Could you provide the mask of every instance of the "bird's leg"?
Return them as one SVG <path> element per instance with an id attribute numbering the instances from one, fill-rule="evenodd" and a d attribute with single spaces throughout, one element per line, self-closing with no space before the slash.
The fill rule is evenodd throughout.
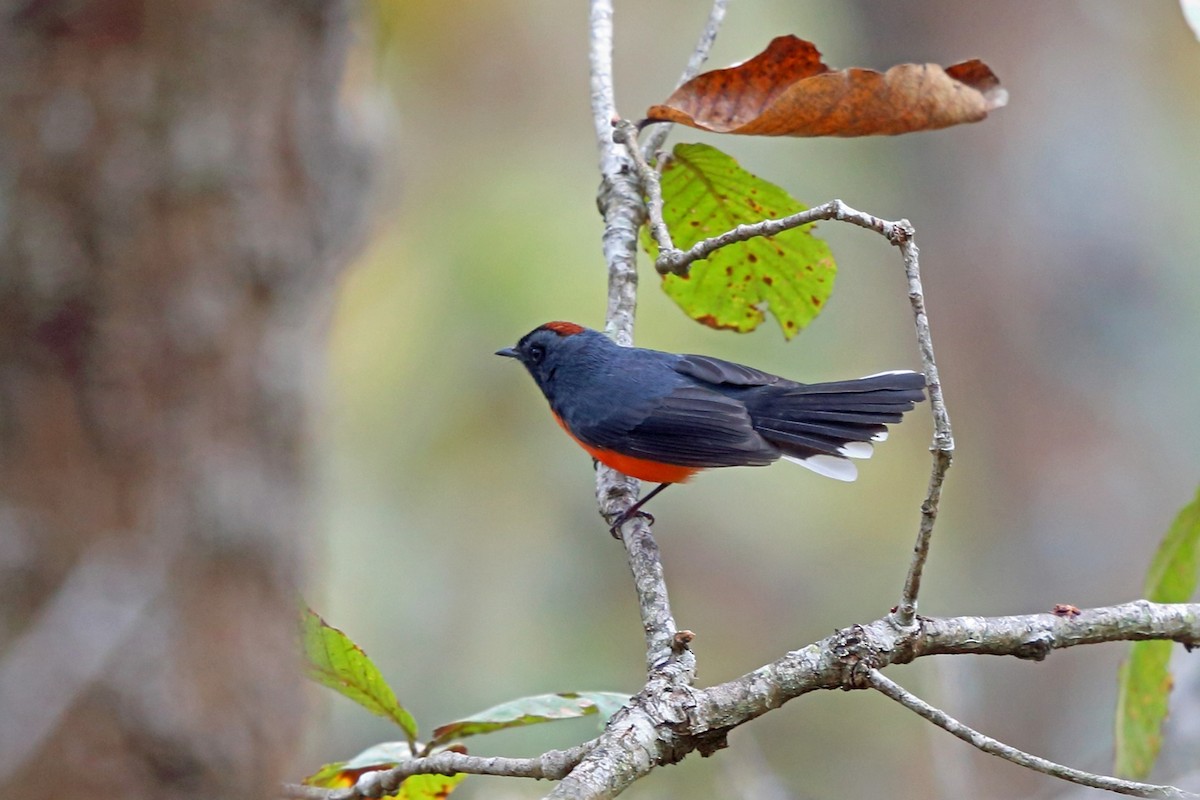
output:
<path id="1" fill-rule="evenodd" d="M 634 517 L 639 515 L 647 518 L 651 525 L 654 521 L 654 516 L 648 513 L 640 511 L 642 506 L 672 484 L 668 483 L 662 483 L 641 498 L 620 515 L 610 528 L 611 535 L 615 538 L 621 539 L 620 529 L 623 524 Z"/>

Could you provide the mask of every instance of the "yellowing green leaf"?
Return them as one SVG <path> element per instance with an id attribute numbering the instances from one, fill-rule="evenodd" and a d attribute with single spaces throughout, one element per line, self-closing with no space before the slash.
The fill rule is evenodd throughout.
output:
<path id="1" fill-rule="evenodd" d="M 337 762 L 325 765 L 317 772 L 303 780 L 303 784 L 323 788 L 346 788 L 354 785 L 364 773 L 391 768 L 412 757 L 412 750 L 407 742 L 387 742 L 368 748 L 347 762 Z M 453 776 L 433 775 L 416 775 L 406 778 L 394 794 L 386 795 L 382 800 L 440 800 L 448 796 L 467 775 L 458 774 Z"/>
<path id="2" fill-rule="evenodd" d="M 408 778 L 402 783 L 399 792 L 393 796 L 399 800 L 441 800 L 449 796 L 456 786 L 467 776 L 463 772 L 452 776 L 436 775 L 415 775 Z"/>
<path id="3" fill-rule="evenodd" d="M 399 704 L 393 691 L 383 678 L 379 670 L 362 650 L 341 631 L 329 625 L 310 609 L 305 609 L 302 622 L 303 645 L 311 678 L 351 699 L 373 713 L 393 721 L 403 730 L 412 744 L 417 736 L 416 722 L 408 711 Z"/>
<path id="4" fill-rule="evenodd" d="M 353 774 L 346 769 L 346 762 L 333 762 L 322 766 L 318 771 L 307 777 L 301 783 L 321 788 L 343 788 L 351 786 L 356 782 L 358 776 Z"/>
<path id="5" fill-rule="evenodd" d="M 1119 687 L 1115 737 L 1115 771 L 1118 776 L 1133 779 L 1146 779 L 1154 765 L 1162 743 L 1161 728 L 1167 714 L 1171 677 L 1168 669 L 1173 643 L 1168 641 L 1134 642 L 1129 659 L 1121 665 L 1119 673 Z"/>
<path id="6" fill-rule="evenodd" d="M 756 329 L 768 311 L 776 318 L 786 338 L 790 339 L 817 316 L 832 292 L 837 269 L 827 244 L 811 235 L 811 224 L 769 237 L 758 237 L 717 250 L 704 261 L 694 263 L 687 278 L 668 273 L 663 279 L 663 290 L 692 318 L 712 327 L 746 332 Z M 743 170 L 734 159 L 712 147 L 701 144 L 679 144 L 663 171 L 664 217 L 676 248 L 683 249 L 740 225 L 789 216 L 807 208 L 782 189 Z M 652 258 L 657 257 L 657 246 L 644 230 L 641 240 Z"/>
<path id="7" fill-rule="evenodd" d="M 1122 777 L 1143 779 L 1148 776 L 1157 758 L 1162 742 L 1162 725 L 1168 710 L 1168 698 L 1173 683 L 1168 667 L 1174 644 L 1165 640 L 1133 643 L 1129 660 L 1121 666 L 1115 730 L 1115 772 Z M 1200 491 L 1196 498 L 1182 509 L 1159 546 L 1147 575 L 1145 597 L 1153 602 L 1180 603 L 1189 601 L 1196 589 L 1200 562 Z"/>
<path id="8" fill-rule="evenodd" d="M 435 730 L 433 742 L 438 743 L 473 735 L 493 732 L 499 730 L 601 713 L 605 720 L 628 700 L 630 696 L 611 692 L 566 692 L 525 697 L 499 705 L 457 721 L 441 726 Z"/>

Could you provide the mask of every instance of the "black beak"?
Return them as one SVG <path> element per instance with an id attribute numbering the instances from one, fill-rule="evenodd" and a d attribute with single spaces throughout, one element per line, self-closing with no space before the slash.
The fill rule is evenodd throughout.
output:
<path id="1" fill-rule="evenodd" d="M 509 348 L 504 348 L 495 352 L 495 355 L 506 357 L 514 358 L 518 358 L 519 356 L 518 352 L 512 347 L 507 347 Z"/>

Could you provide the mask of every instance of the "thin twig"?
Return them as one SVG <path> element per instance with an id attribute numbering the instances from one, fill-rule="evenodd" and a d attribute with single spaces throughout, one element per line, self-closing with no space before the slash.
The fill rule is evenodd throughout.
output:
<path id="1" fill-rule="evenodd" d="M 896 624 L 907 627 L 913 624 L 917 609 L 917 602 L 924 565 L 928 557 L 932 534 L 939 508 L 942 486 L 953 457 L 954 443 L 948 411 L 945 404 L 933 349 L 933 345 L 919 272 L 919 254 L 912 227 L 905 219 L 896 224 L 907 232 L 895 242 L 900 247 L 904 262 L 922 367 L 925 374 L 934 426 L 933 440 L 931 445 L 932 463 L 926 497 L 921 506 L 921 518 L 912 557 L 899 603 L 894 614 Z"/>
<path id="2" fill-rule="evenodd" d="M 642 150 L 638 147 L 636 126 L 627 120 L 613 120 L 613 140 L 625 146 L 630 157 L 633 161 L 641 182 L 641 187 L 646 196 L 646 206 L 649 232 L 659 246 L 660 252 L 678 252 L 671 238 L 669 230 L 665 223 L 663 209 L 664 202 L 658 172 L 648 164 Z"/>
<path id="3" fill-rule="evenodd" d="M 684 70 L 676 85 L 676 89 L 697 75 L 707 59 L 725 16 L 728 0 L 714 0 L 709 16 Z M 662 123 L 657 125 L 641 151 L 645 160 L 649 160 L 663 145 L 673 126 L 671 123 Z"/>
<path id="4" fill-rule="evenodd" d="M 282 788 L 282 796 L 296 800 L 360 800 L 394 794 L 405 779 L 414 775 L 432 774 L 451 775 L 462 773 L 509 777 L 555 780 L 563 778 L 596 745 L 594 740 L 567 750 L 554 750 L 534 758 L 481 757 L 450 751 L 444 751 L 428 757 L 406 761 L 392 769 L 371 771 L 362 775 L 354 786 L 334 790 L 295 784 L 285 784 Z"/>
<path id="5" fill-rule="evenodd" d="M 601 185 L 597 201 L 604 219 L 602 247 L 608 270 L 608 304 L 606 314 L 606 331 L 619 345 L 632 345 L 637 296 L 636 247 L 638 230 L 645 217 L 642 199 L 636 183 L 628 174 L 630 166 L 624 149 L 615 145 L 612 138 L 613 120 L 617 119 L 614 97 L 612 66 L 613 33 L 611 0 L 595 0 L 591 5 L 589 52 L 591 99 L 594 127 L 598 144 Z M 629 504 L 636 498 L 637 482 L 628 478 Z"/>
<path id="6" fill-rule="evenodd" d="M 1144 798 L 1200 798 L 1200 796 L 1172 786 L 1157 785 L 1131 781 L 1086 772 L 1062 765 L 1025 752 L 987 736 L 957 721 L 941 710 L 928 704 L 886 677 L 876 669 L 869 669 L 864 677 L 868 685 L 957 737 L 983 751 L 1035 771 L 1081 785 Z"/>
<path id="7" fill-rule="evenodd" d="M 613 32 L 613 0 L 592 0 L 590 8 L 589 56 L 593 121 L 597 137 L 601 178 L 598 205 L 604 219 L 603 250 L 608 269 L 608 303 L 605 329 L 619 345 L 632 345 L 637 295 L 636 257 L 638 229 L 646 217 L 641 193 L 628 150 L 614 141 L 612 126 L 617 119 L 612 70 Z M 695 659 L 684 641 L 681 646 L 671 610 L 657 545 L 645 519 L 637 516 L 622 526 L 621 532 L 636 587 L 646 643 L 647 689 L 665 698 L 685 694 L 694 677 Z M 657 718 L 651 718 L 636 700 L 610 720 L 596 746 L 547 796 L 561 800 L 612 797 L 655 767 L 661 740 Z M 611 522 L 636 500 L 638 481 L 604 466 L 597 466 L 596 496 L 602 514 Z"/>
<path id="8" fill-rule="evenodd" d="M 821 205 L 778 219 L 768 219 L 752 224 L 742 224 L 717 236 L 702 240 L 686 250 L 661 248 L 655 264 L 656 270 L 661 274 L 672 273 L 686 277 L 692 263 L 706 258 L 716 250 L 734 243 L 746 241 L 759 236 L 770 236 L 822 220 L 842 221 L 877 232 L 894 244 L 899 244 L 911 234 L 906 222 L 892 222 L 859 211 L 848 206 L 840 200 L 833 200 Z"/>

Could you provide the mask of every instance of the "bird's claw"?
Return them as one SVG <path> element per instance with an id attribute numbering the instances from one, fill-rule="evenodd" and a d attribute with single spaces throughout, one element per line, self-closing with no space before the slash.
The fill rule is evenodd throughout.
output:
<path id="1" fill-rule="evenodd" d="M 614 539 L 622 540 L 621 527 L 632 518 L 639 517 L 647 520 L 647 524 L 652 526 L 655 522 L 655 518 L 653 514 L 640 510 L 635 510 L 633 513 L 625 512 L 610 526 L 610 533 Z"/>

